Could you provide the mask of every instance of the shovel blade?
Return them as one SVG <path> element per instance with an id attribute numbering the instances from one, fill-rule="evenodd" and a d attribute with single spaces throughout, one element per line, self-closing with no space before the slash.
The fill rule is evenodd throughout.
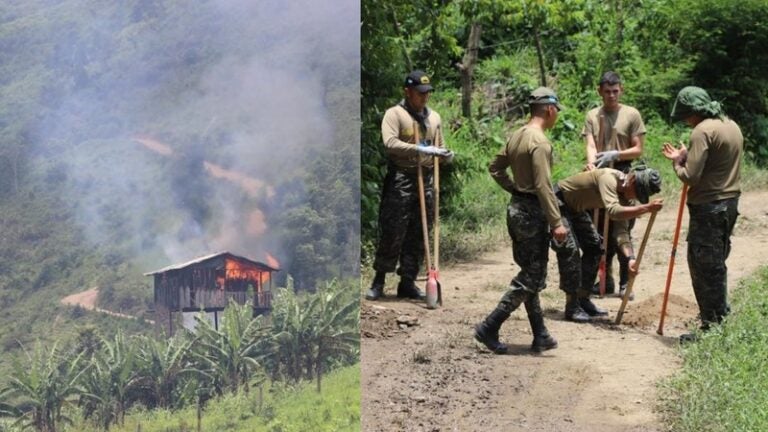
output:
<path id="1" fill-rule="evenodd" d="M 606 260 L 602 259 L 599 264 L 598 274 L 599 278 L 599 297 L 605 297 L 607 277 L 606 272 Z"/>
<path id="2" fill-rule="evenodd" d="M 426 285 L 426 303 L 428 309 L 433 309 L 437 308 L 438 304 L 441 303 L 440 287 L 439 283 L 437 279 L 437 273 L 434 269 L 429 271 L 428 275 L 428 279 Z"/>

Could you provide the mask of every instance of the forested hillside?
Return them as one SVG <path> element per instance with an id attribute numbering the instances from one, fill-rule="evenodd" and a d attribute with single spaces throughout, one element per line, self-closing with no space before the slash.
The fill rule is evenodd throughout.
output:
<path id="1" fill-rule="evenodd" d="M 4 358 L 35 339 L 71 338 L 94 327 L 107 334 L 115 327 L 114 319 L 84 314 L 81 309 L 59 306 L 61 297 L 98 286 L 100 307 L 143 317 L 152 304 L 151 280 L 142 273 L 224 249 L 265 263 L 274 256 L 279 263 L 278 285 L 292 274 L 297 289 L 314 290 L 318 283 L 333 278 L 356 278 L 359 273 L 359 36 L 357 7 L 329 10 L 311 2 L 183 1 L 13 0 L 0 4 L 0 211 L 0 308 L 0 342 Z M 149 329 L 140 321 L 125 320 L 121 326 L 131 332 Z"/>
<path id="2" fill-rule="evenodd" d="M 768 5 L 759 0 L 676 1 L 666 0 L 601 2 L 592 0 L 518 1 L 387 1 L 367 0 L 362 2 L 362 168 L 362 236 L 368 252 L 376 236 L 379 188 L 385 169 L 379 128 L 384 110 L 402 99 L 402 79 L 412 67 L 428 71 L 436 88 L 430 104 L 442 115 L 447 146 L 458 154 L 444 178 L 442 214 L 445 220 L 443 251 L 450 257 L 467 257 L 489 243 L 488 221 L 500 223 L 504 198 L 486 172 L 487 163 L 504 142 L 505 134 L 525 119 L 525 97 L 534 88 L 544 84 L 556 90 L 566 108 L 550 135 L 555 145 L 555 177 L 572 174 L 584 165 L 584 145 L 580 134 L 586 111 L 601 102 L 595 90 L 601 73 L 616 70 L 625 82 L 622 102 L 639 108 L 648 129 L 644 158 L 672 180 L 668 165 L 658 154 L 663 142 L 684 139 L 686 129 L 669 121 L 670 108 L 678 91 L 687 84 L 704 87 L 740 125 L 746 136 L 747 162 L 768 162 L 768 106 L 764 97 L 768 84 L 763 71 L 768 61 L 766 52 Z"/>

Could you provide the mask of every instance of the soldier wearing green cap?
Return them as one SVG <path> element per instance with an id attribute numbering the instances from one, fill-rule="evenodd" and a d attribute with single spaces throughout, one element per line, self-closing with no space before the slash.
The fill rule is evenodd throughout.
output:
<path id="1" fill-rule="evenodd" d="M 555 348 L 558 343 L 550 335 L 545 325 L 538 292 L 545 288 L 549 245 L 551 238 L 562 243 L 569 232 L 563 223 L 551 181 L 552 147 L 544 132 L 554 126 L 562 107 L 555 92 L 543 86 L 533 91 L 528 100 L 531 116 L 529 122 L 509 136 L 505 145 L 489 165 L 491 176 L 511 197 L 507 210 L 507 228 L 513 244 L 513 256 L 520 269 L 496 308 L 475 329 L 474 338 L 495 353 L 502 354 L 508 352 L 508 346 L 499 341 L 499 331 L 501 326 L 515 309 L 524 303 L 533 335 L 532 350 L 539 351 Z M 508 167 L 512 172 L 512 178 L 508 172 Z"/>
<path id="2" fill-rule="evenodd" d="M 593 304 L 589 298 L 593 281 L 595 280 L 602 251 L 600 238 L 588 211 L 594 209 L 604 209 L 615 225 L 619 248 L 629 260 L 629 273 L 637 273 L 637 265 L 629 233 L 628 220 L 646 213 L 661 210 L 663 202 L 660 198 L 649 201 L 649 197 L 661 190 L 661 178 L 657 170 L 637 166 L 627 174 L 615 169 L 602 168 L 584 172 L 565 178 L 556 184 L 555 189 L 564 223 L 570 232 L 565 241 L 561 243 L 554 242 L 552 247 L 557 255 L 560 278 L 560 287 L 566 294 L 565 318 L 577 322 L 587 322 L 591 317 L 608 315 L 606 311 Z M 641 203 L 637 206 L 632 200 L 636 200 Z"/>
<path id="3" fill-rule="evenodd" d="M 427 106 L 430 94 L 433 89 L 429 76 L 420 70 L 414 70 L 406 76 L 404 84 L 405 99 L 385 112 L 381 126 L 382 139 L 388 162 L 388 169 L 384 182 L 379 210 L 379 238 L 373 266 L 376 273 L 370 289 L 366 293 L 366 299 L 376 300 L 383 296 L 386 273 L 396 271 L 401 276 L 397 289 L 397 298 L 423 299 L 424 295 L 414 282 L 424 258 L 424 248 L 417 181 L 417 167 L 432 168 L 436 156 L 443 163 L 450 163 L 454 154 L 444 147 L 440 115 Z M 429 225 L 432 218 L 432 200 L 433 196 L 432 169 L 423 169 L 425 196 Z M 419 142 L 415 142 L 416 133 L 415 128 L 419 129 Z"/>
<path id="4" fill-rule="evenodd" d="M 597 90 L 602 100 L 602 106 L 592 109 L 587 113 L 582 134 L 586 142 L 587 170 L 603 167 L 611 167 L 628 174 L 632 161 L 641 158 L 646 130 L 640 111 L 635 108 L 620 102 L 624 91 L 620 77 L 616 72 L 608 71 L 601 76 Z M 626 287 L 628 280 L 628 256 L 616 253 L 621 250 L 618 242 L 616 222 L 609 222 L 608 243 L 606 262 L 606 293 L 613 293 L 615 289 L 612 268 L 613 257 L 617 256 L 619 263 L 619 276 L 620 294 Z M 597 223 L 597 227 L 602 227 L 605 213 L 601 211 Z M 634 224 L 634 219 L 621 223 L 628 224 L 630 231 Z"/>
<path id="5" fill-rule="evenodd" d="M 738 199 L 740 195 L 740 165 L 743 149 L 743 136 L 738 125 L 726 116 L 720 104 L 712 100 L 706 91 L 698 87 L 689 86 L 682 89 L 678 94 L 670 116 L 674 121 L 682 121 L 693 128 L 688 147 L 683 144 L 677 149 L 670 143 L 665 143 L 662 151 L 665 157 L 671 160 L 677 177 L 689 187 L 687 202 L 689 212 L 688 245 L 687 257 L 693 288 L 700 311 L 701 329 L 708 330 L 711 325 L 719 323 L 729 312 L 727 297 L 727 268 L 725 263 L 731 248 L 730 237 L 738 215 Z M 693 340 L 694 334 L 685 334 L 680 337 L 683 342 Z"/>

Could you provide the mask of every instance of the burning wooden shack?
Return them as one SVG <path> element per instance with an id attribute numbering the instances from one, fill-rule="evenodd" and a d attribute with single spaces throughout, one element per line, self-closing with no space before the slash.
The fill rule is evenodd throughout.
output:
<path id="1" fill-rule="evenodd" d="M 195 259 L 186 263 L 169 266 L 144 275 L 154 277 L 154 297 L 156 324 L 160 332 L 167 331 L 169 336 L 174 334 L 173 319 L 173 312 L 197 312 L 202 311 L 213 314 L 214 326 L 218 328 L 219 313 L 229 304 L 230 298 L 239 304 L 244 304 L 251 298 L 254 316 L 270 312 L 271 306 L 272 273 L 280 270 L 275 267 L 226 252 L 221 252 Z"/>

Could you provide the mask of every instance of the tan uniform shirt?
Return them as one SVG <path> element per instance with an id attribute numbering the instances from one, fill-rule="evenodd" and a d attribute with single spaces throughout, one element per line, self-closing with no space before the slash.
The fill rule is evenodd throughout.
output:
<path id="1" fill-rule="evenodd" d="M 722 120 L 715 118 L 702 120 L 693 130 L 690 139 L 690 145 L 685 166 L 675 166 L 676 175 L 690 187 L 688 193 L 688 203 L 693 204 L 700 204 L 723 199 L 738 197 L 740 193 L 740 165 L 743 148 L 743 137 L 738 125 L 730 119 Z"/>
<path id="2" fill-rule="evenodd" d="M 382 139 L 389 158 L 397 167 L 408 168 L 415 168 L 420 164 L 427 167 L 433 166 L 434 157 L 419 153 L 414 142 L 414 127 L 416 123 L 407 110 L 400 105 L 396 105 L 386 111 L 382 121 Z M 420 140 L 426 140 L 428 145 L 443 146 L 440 115 L 433 110 L 429 110 L 427 121 L 428 126 L 426 130 L 420 127 L 419 136 Z"/>
<path id="3" fill-rule="evenodd" d="M 511 193 L 520 192 L 536 195 L 546 218 L 551 228 L 556 228 L 562 224 L 557 200 L 554 194 L 551 181 L 552 148 L 550 143 L 542 130 L 535 127 L 523 126 L 509 137 L 505 146 L 495 157 L 489 166 L 489 170 L 493 178 L 502 188 Z M 506 168 L 511 168 L 514 178 L 510 178 Z"/>
<path id="4" fill-rule="evenodd" d="M 646 133 L 646 129 L 639 111 L 633 107 L 625 105 L 620 105 L 618 110 L 613 112 L 609 112 L 600 107 L 591 110 L 587 113 L 584 127 L 582 130 L 582 136 L 589 134 L 593 136 L 598 152 L 609 150 L 624 150 L 632 147 L 632 138 Z M 605 148 L 600 148 L 600 116 L 603 115 L 603 133 Z"/>
<path id="5" fill-rule="evenodd" d="M 627 220 L 615 220 L 623 206 L 628 206 L 629 202 L 621 198 L 618 194 L 618 183 L 624 181 L 626 175 L 618 170 L 607 168 L 602 168 L 584 172 L 563 179 L 558 184 L 566 204 L 572 211 L 579 212 L 597 208 L 605 208 L 609 218 L 614 219 L 614 234 L 619 245 L 622 246 L 631 242 Z"/>

